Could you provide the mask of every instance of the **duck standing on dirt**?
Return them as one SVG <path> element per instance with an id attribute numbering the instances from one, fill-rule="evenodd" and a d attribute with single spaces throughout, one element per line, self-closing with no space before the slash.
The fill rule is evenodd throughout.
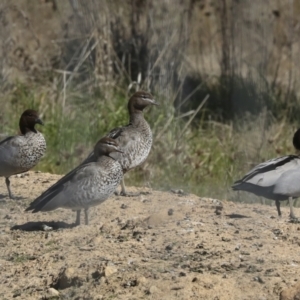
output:
<path id="1" fill-rule="evenodd" d="M 151 128 L 145 119 L 142 111 L 149 105 L 158 105 L 150 93 L 143 91 L 138 91 L 132 95 L 128 102 L 129 120 L 129 124 L 125 126 L 116 128 L 110 131 L 106 136 L 116 140 L 124 153 L 114 153 L 113 156 L 121 164 L 124 174 L 130 170 L 139 166 L 146 160 L 150 152 L 152 146 L 153 140 Z M 124 178 L 122 181 L 122 185 L 121 195 L 125 196 L 127 195 L 125 187 Z"/>
<path id="2" fill-rule="evenodd" d="M 50 193 L 44 193 L 30 204 L 26 211 L 32 210 L 33 214 L 40 211 L 51 211 L 60 208 L 64 208 L 76 210 L 77 214 L 75 224 L 80 225 L 80 217 L 81 209 L 84 209 L 85 215 L 85 224 L 88 225 L 88 211 L 89 207 L 99 205 L 109 197 L 113 193 L 123 177 L 123 173 L 121 165 L 116 159 L 112 157 L 113 152 L 122 153 L 116 141 L 108 137 L 104 137 L 96 144 L 93 153 L 92 162 L 82 164 L 82 165 L 76 168 L 76 171 L 72 171 L 61 179 L 49 189 Z"/>
<path id="3" fill-rule="evenodd" d="M 46 149 L 46 142 L 43 135 L 35 129 L 35 125 L 38 124 L 43 125 L 43 123 L 35 110 L 27 109 L 22 114 L 20 118 L 19 125 L 21 135 L 7 137 L 4 140 L 0 141 L 0 176 L 4 176 L 10 199 L 14 198 L 10 188 L 10 182 L 9 177 L 13 175 L 25 172 L 34 167 L 38 163 L 45 153 Z"/>
<path id="4" fill-rule="evenodd" d="M 288 155 L 281 157 L 272 159 L 258 165 L 246 174 L 242 179 L 235 182 L 232 186 L 233 190 L 240 190 L 250 192 L 258 196 L 261 196 L 275 201 L 278 213 L 281 217 L 280 201 L 287 200 L 289 201 L 290 209 L 290 219 L 296 219 L 295 215 L 293 211 L 293 199 L 300 196 L 300 157 L 296 155 Z M 300 128 L 295 133 L 293 139 L 293 144 L 296 149 L 300 151 Z"/>

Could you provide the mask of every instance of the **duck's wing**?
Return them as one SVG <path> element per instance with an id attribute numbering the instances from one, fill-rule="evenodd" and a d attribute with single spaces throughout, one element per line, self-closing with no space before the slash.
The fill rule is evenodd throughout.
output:
<path id="1" fill-rule="evenodd" d="M 39 199 L 38 203 L 34 204 L 34 202 L 30 204 L 29 208 L 25 210 L 33 210 L 34 213 L 40 211 L 49 211 L 54 210 L 60 207 L 67 207 L 75 209 L 81 205 L 81 200 L 89 201 L 89 198 L 93 198 L 93 185 L 97 184 L 96 176 L 99 172 L 99 171 L 93 162 L 88 164 L 80 166 L 63 184 L 57 185 L 55 189 L 42 198 Z"/>
<path id="2" fill-rule="evenodd" d="M 94 152 L 91 152 L 89 156 L 78 166 L 74 169 L 68 173 L 59 180 L 45 191 L 31 203 L 30 204 L 28 208 L 26 208 L 26 211 L 34 210 L 34 212 L 39 211 L 39 209 L 38 208 L 43 206 L 44 205 L 39 203 L 45 203 L 48 201 L 57 194 L 60 193 L 64 185 L 72 180 L 76 174 L 78 174 L 83 167 L 90 163 L 95 162 Z"/>
<path id="3" fill-rule="evenodd" d="M 263 186 L 271 186 L 275 184 L 277 180 L 284 172 L 292 170 L 300 167 L 300 158 L 295 155 L 289 155 L 282 157 L 271 159 L 258 165 L 251 170 L 241 179 L 235 182 L 232 187 L 234 189 L 238 189 L 244 183 L 249 183 L 258 185 Z"/>
<path id="4" fill-rule="evenodd" d="M 1 141 L 0 142 L 0 176 L 10 176 L 13 174 L 15 174 L 26 171 L 26 169 L 22 168 L 22 147 L 24 147 L 25 142 L 23 136 L 10 136 Z"/>

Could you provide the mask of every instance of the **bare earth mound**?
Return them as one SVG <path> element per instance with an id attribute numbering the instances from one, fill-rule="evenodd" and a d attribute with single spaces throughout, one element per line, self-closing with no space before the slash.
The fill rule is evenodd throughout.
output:
<path id="1" fill-rule="evenodd" d="M 113 196 L 101 205 L 90 210 L 90 226 L 71 227 L 76 217 L 74 212 L 62 209 L 47 213 L 25 213 L 24 210 L 31 201 L 61 176 L 31 172 L 11 178 L 11 188 L 18 200 L 8 200 L 4 178 L 0 188 L 0 279 L 1 284 L 0 299 L 174 299 L 261 299 L 279 299 L 282 290 L 297 285 L 299 277 L 300 249 L 299 224 L 288 223 L 288 208 L 283 207 L 283 219 L 277 219 L 275 207 L 240 204 L 188 195 L 181 191 L 163 192 L 146 189 L 138 189 L 143 195 L 128 198 Z M 281 299 L 296 299 L 297 290 L 283 293 Z M 296 214 L 300 215 L 300 210 L 295 209 Z M 138 191 L 134 187 L 131 192 Z"/>

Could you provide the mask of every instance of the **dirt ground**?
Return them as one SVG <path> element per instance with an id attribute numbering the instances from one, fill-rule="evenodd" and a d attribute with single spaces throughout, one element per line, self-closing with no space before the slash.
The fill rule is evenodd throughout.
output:
<path id="1" fill-rule="evenodd" d="M 23 210 L 38 195 L 57 180 L 61 176 L 32 172 L 23 174 L 11 177 L 11 187 L 18 200 L 9 200 L 3 178 L 0 188 L 0 299 L 174 299 L 212 299 L 216 300 L 247 299 L 263 300 L 268 299 L 299 299 L 296 291 L 292 292 L 285 298 L 280 296 L 281 291 L 299 285 L 300 263 L 300 224 L 290 223 L 288 219 L 289 208 L 283 207 L 283 218 L 277 218 L 276 208 L 259 204 L 239 204 L 223 200 L 203 198 L 177 190 L 166 192 L 152 190 L 144 188 L 130 188 L 131 193 L 137 190 L 143 194 L 135 197 L 113 196 L 101 205 L 90 210 L 90 225 L 71 226 L 75 219 L 75 212 L 61 209 L 52 212 L 31 214 Z M 296 213 L 300 214 L 299 209 L 294 209 Z"/>

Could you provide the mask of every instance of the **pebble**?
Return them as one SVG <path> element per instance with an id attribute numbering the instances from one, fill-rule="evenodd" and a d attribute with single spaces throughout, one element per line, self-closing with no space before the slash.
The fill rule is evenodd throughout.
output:
<path id="1" fill-rule="evenodd" d="M 107 266 L 104 271 L 105 277 L 108 277 L 117 272 L 119 270 L 114 266 Z"/>
<path id="2" fill-rule="evenodd" d="M 174 248 L 173 247 L 172 245 L 167 245 L 165 248 L 165 250 L 170 251 Z"/>
<path id="3" fill-rule="evenodd" d="M 141 285 L 145 284 L 147 281 L 147 279 L 143 276 L 142 276 L 138 278 L 137 281 L 138 284 Z"/>
<path id="4" fill-rule="evenodd" d="M 234 250 L 238 251 L 240 249 L 240 245 L 237 245 Z"/>
<path id="5" fill-rule="evenodd" d="M 49 288 L 48 291 L 49 296 L 51 297 L 55 297 L 59 296 L 60 292 L 59 294 L 59 290 L 58 292 L 57 290 L 53 288 Z"/>
<path id="6" fill-rule="evenodd" d="M 170 216 L 173 215 L 174 211 L 173 209 L 169 209 L 168 212 L 169 217 Z"/>
<path id="7" fill-rule="evenodd" d="M 49 226 L 48 226 L 45 224 L 42 225 L 42 230 L 45 231 L 49 231 L 53 230 L 53 228 Z"/>
<path id="8" fill-rule="evenodd" d="M 126 209 L 127 207 L 127 205 L 123 203 L 124 204 L 121 204 L 120 208 L 122 209 Z"/>
<path id="9" fill-rule="evenodd" d="M 294 286 L 290 287 L 289 287 L 281 291 L 279 300 L 294 300 L 299 299 L 300 291 L 300 283 L 299 283 Z"/>
<path id="10" fill-rule="evenodd" d="M 149 293 L 151 294 L 155 294 L 159 292 L 159 289 L 155 286 L 154 285 L 149 288 Z"/>
<path id="11" fill-rule="evenodd" d="M 64 289 L 69 287 L 73 285 L 74 278 L 75 274 L 75 270 L 72 268 L 65 268 L 62 273 L 60 275 L 57 284 L 60 289 Z"/>

